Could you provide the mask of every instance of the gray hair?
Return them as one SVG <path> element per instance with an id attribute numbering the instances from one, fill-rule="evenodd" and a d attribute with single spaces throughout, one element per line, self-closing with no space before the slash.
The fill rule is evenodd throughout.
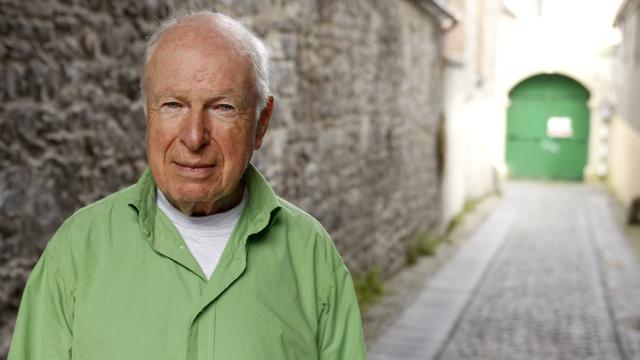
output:
<path id="1" fill-rule="evenodd" d="M 269 65 L 269 54 L 266 46 L 262 40 L 248 28 L 238 21 L 226 15 L 208 10 L 193 12 L 184 12 L 178 13 L 164 20 L 149 37 L 146 46 L 142 74 L 140 81 L 140 85 L 145 112 L 146 112 L 147 70 L 148 64 L 162 36 L 170 29 L 186 20 L 196 17 L 210 17 L 217 26 L 223 31 L 225 35 L 230 37 L 240 52 L 249 56 L 255 76 L 256 88 L 256 92 L 259 100 L 258 113 L 266 106 L 270 92 Z"/>

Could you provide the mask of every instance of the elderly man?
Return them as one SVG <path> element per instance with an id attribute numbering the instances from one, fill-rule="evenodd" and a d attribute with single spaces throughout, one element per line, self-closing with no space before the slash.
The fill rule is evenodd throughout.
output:
<path id="1" fill-rule="evenodd" d="M 201 11 L 163 24 L 149 41 L 142 84 L 147 120 L 147 145 L 149 168 L 136 184 L 78 211 L 58 229 L 29 278 L 23 298 L 8 359 L 112 359 L 280 359 L 364 359 L 365 355 L 359 311 L 349 274 L 325 229 L 309 215 L 275 195 L 261 174 L 249 163 L 253 152 L 261 146 L 275 102 L 268 89 L 267 56 L 263 44 L 240 23 L 224 15 Z"/>

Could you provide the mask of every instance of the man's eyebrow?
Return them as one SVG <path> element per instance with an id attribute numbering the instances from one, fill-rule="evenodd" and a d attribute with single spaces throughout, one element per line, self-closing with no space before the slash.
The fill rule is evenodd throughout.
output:
<path id="1" fill-rule="evenodd" d="M 239 106 L 246 107 L 250 105 L 250 97 L 248 92 L 239 90 L 234 88 L 230 88 L 220 91 L 212 92 L 208 94 L 205 100 L 206 103 L 210 103 L 226 99 L 230 99 L 237 102 Z M 160 89 L 151 93 L 152 98 L 156 100 L 164 98 L 174 98 L 180 100 L 185 100 L 188 96 L 185 94 L 190 90 L 182 89 Z"/>
<path id="2" fill-rule="evenodd" d="M 151 95 L 157 98 L 164 97 L 174 97 L 185 96 L 183 95 L 189 91 L 185 89 L 177 89 L 161 88 L 151 92 Z"/>

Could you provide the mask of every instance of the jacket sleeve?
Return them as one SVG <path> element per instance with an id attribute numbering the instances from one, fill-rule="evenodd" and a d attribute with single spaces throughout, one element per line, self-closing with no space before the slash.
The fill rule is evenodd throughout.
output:
<path id="1" fill-rule="evenodd" d="M 22 298 L 11 345 L 8 360 L 33 360 L 37 359 L 50 360 L 71 359 L 72 321 L 72 295 L 68 285 L 64 279 L 53 252 L 48 248 L 40 258 L 29 277 Z"/>
<path id="2" fill-rule="evenodd" d="M 338 265 L 334 269 L 329 289 L 319 323 L 320 329 L 319 360 L 357 360 L 366 359 L 366 350 L 363 335 L 361 315 L 356 297 L 352 279 L 345 265 L 340 258 Z"/>

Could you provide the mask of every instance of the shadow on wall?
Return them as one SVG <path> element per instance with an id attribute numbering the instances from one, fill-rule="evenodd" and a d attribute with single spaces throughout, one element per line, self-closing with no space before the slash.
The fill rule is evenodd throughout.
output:
<path id="1" fill-rule="evenodd" d="M 630 225 L 640 225 L 640 198 L 636 198 L 632 200 L 631 205 L 629 209 L 627 220 L 627 224 Z"/>

